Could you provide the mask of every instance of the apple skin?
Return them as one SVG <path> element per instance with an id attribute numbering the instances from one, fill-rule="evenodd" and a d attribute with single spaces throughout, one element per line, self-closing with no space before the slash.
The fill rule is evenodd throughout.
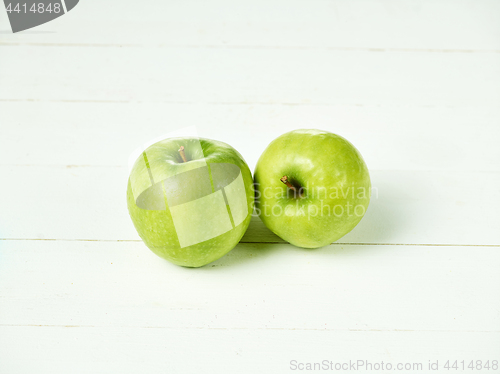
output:
<path id="1" fill-rule="evenodd" d="M 247 228 L 253 211 L 254 195 L 252 175 L 242 156 L 228 144 L 214 140 L 199 138 L 169 138 L 154 144 L 145 150 L 135 163 L 130 174 L 127 191 L 127 203 L 130 216 L 139 235 L 150 250 L 159 256 L 177 265 L 188 267 L 201 267 L 222 257 L 237 245 Z M 190 195 L 195 199 L 200 181 L 196 178 L 181 185 L 171 184 L 172 177 L 196 169 L 196 162 L 205 162 L 210 165 L 219 164 L 231 164 L 237 166 L 241 172 L 244 187 L 242 204 L 248 208 L 248 212 L 240 224 L 234 227 L 227 232 L 207 240 L 192 245 L 181 247 L 167 197 L 166 189 L 170 188 L 179 199 L 191 200 Z M 145 204 L 163 204 L 162 209 L 143 209 L 139 207 L 132 186 L 132 180 L 137 184 L 151 185 L 149 168 L 153 164 L 155 168 L 154 177 L 156 183 L 164 179 L 164 186 L 159 185 L 159 193 L 147 195 Z M 208 204 L 203 207 L 202 220 L 208 220 L 211 227 L 219 224 L 212 216 L 213 207 Z M 184 147 L 188 162 L 183 162 L 179 152 L 180 145 Z M 143 154 L 146 154 L 148 165 L 143 161 Z M 212 193 L 214 190 L 214 183 L 210 177 L 212 184 Z M 220 180 L 222 188 L 226 183 Z M 192 227 L 194 234 L 198 228 Z"/>
<path id="2" fill-rule="evenodd" d="M 362 218 L 369 204 L 371 188 L 369 172 L 361 155 L 353 145 L 341 136 L 321 130 L 304 129 L 292 131 L 282 135 L 270 143 L 259 159 L 254 174 L 256 197 L 255 208 L 261 219 L 269 229 L 284 240 L 298 247 L 317 248 L 333 243 L 352 230 Z M 286 175 L 289 181 L 295 188 L 296 193 L 279 179 Z M 301 187 L 303 191 L 299 198 L 297 192 Z"/>

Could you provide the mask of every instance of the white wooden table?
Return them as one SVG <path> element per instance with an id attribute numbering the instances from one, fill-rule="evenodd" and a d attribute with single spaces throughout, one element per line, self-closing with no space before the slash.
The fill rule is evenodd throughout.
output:
<path id="1" fill-rule="evenodd" d="M 422 364 L 422 372 L 438 360 L 440 373 L 463 372 L 443 368 L 447 361 L 488 361 L 492 372 L 492 361 L 500 358 L 500 0 L 368 1 L 337 0 L 151 1 L 82 1 L 73 11 L 54 21 L 25 32 L 11 34 L 4 10 L 0 15 L 0 373 L 288 373 L 325 360 L 335 365 L 360 360 L 375 364 Z M 128 155 L 141 143 L 169 131 L 196 124 L 200 136 L 223 140 L 242 152 L 252 170 L 261 152 L 276 136 L 295 128 L 320 128 L 345 136 L 364 154 L 377 192 L 362 223 L 336 244 L 317 250 L 303 250 L 282 242 L 254 220 L 239 246 L 215 263 L 199 269 L 180 268 L 153 255 L 139 239 L 128 216 L 125 199 Z"/>

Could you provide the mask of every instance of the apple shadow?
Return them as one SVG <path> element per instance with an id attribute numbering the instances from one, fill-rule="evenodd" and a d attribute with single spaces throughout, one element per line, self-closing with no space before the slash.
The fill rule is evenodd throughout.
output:
<path id="1" fill-rule="evenodd" d="M 354 229 L 332 245 L 351 244 L 396 244 L 408 229 L 414 225 L 414 217 L 408 209 L 411 205 L 409 201 L 418 199 L 407 194 L 408 186 L 404 185 L 404 181 L 395 172 L 377 172 L 372 177 L 372 195 L 370 203 L 365 215 Z M 253 216 L 248 228 L 240 243 L 287 243 L 267 228 L 258 216 Z"/>
<path id="2" fill-rule="evenodd" d="M 281 251 L 289 249 L 274 243 L 239 243 L 233 250 L 221 258 L 199 269 L 212 270 L 238 266 L 260 266 L 262 262 L 266 261 L 268 257 Z"/>
<path id="3" fill-rule="evenodd" d="M 373 192 L 370 204 L 365 215 L 357 226 L 345 236 L 329 246 L 316 249 L 308 249 L 293 246 L 294 250 L 311 251 L 320 251 L 324 253 L 325 249 L 333 256 L 350 255 L 355 246 L 355 252 L 374 251 L 374 245 L 393 244 L 398 244 L 398 238 L 404 237 L 404 232 L 413 225 L 411 212 L 408 212 L 408 196 L 404 193 L 405 189 L 400 180 L 391 180 L 383 177 L 395 174 L 382 172 L 377 174 L 377 178 L 373 178 Z M 246 232 L 237 246 L 225 256 L 218 260 L 202 268 L 206 269 L 221 268 L 231 266 L 238 266 L 248 262 L 258 262 L 281 251 L 290 250 L 289 246 L 278 245 L 288 243 L 269 230 L 257 216 L 253 216 Z"/>
<path id="4" fill-rule="evenodd" d="M 250 224 L 245 233 L 239 243 L 283 243 L 281 244 L 288 243 L 282 239 L 275 234 L 270 230 L 269 230 L 258 216 L 254 214 L 251 218 Z"/>
<path id="5" fill-rule="evenodd" d="M 391 173 L 377 173 L 378 178 L 374 180 L 372 195 L 369 206 L 364 216 L 357 226 L 349 233 L 334 243 L 334 245 L 347 244 L 398 244 L 398 238 L 403 237 L 402 233 L 412 226 L 412 213 L 407 211 L 409 198 L 404 192 L 405 187 L 400 185 L 402 181 L 393 181 L 383 178 L 384 174 L 389 175 Z"/>

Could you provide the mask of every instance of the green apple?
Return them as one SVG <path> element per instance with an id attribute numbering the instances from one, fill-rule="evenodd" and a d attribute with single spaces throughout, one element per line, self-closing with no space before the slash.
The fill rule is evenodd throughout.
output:
<path id="1" fill-rule="evenodd" d="M 251 172 L 241 155 L 229 145 L 218 141 L 199 138 L 169 138 L 156 143 L 145 150 L 136 161 L 130 173 L 127 191 L 127 203 L 130 216 L 138 233 L 146 245 L 156 254 L 178 265 L 189 267 L 200 267 L 220 258 L 236 246 L 248 227 L 253 209 L 254 193 Z"/>
<path id="2" fill-rule="evenodd" d="M 254 174 L 256 197 L 255 205 L 257 214 L 269 229 L 283 239 L 298 247 L 313 248 L 325 246 L 337 240 L 352 230 L 359 222 L 365 213 L 370 201 L 371 185 L 368 169 L 360 153 L 350 142 L 340 136 L 324 131 L 307 129 L 289 132 L 272 141 L 259 159 Z"/>

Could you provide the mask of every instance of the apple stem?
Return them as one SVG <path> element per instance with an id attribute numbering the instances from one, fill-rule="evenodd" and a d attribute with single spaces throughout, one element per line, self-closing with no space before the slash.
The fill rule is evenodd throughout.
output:
<path id="1" fill-rule="evenodd" d="M 288 177 L 286 175 L 281 178 L 280 179 L 281 183 L 282 182 L 289 188 L 293 191 L 294 191 L 294 195 L 295 194 L 298 192 L 299 198 L 301 194 L 300 193 L 301 191 L 297 191 L 297 189 L 288 181 Z"/>
<path id="2" fill-rule="evenodd" d="M 178 151 L 179 152 L 181 157 L 183 161 L 183 162 L 187 162 L 188 161 L 185 154 L 184 147 L 182 146 L 181 145 Z"/>

